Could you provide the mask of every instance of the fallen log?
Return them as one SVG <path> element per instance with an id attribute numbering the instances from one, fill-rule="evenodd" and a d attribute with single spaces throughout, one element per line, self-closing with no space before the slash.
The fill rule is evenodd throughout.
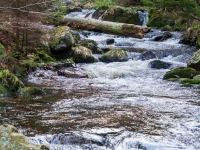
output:
<path id="1" fill-rule="evenodd" d="M 73 17 L 65 16 L 62 22 L 62 24 L 66 24 L 68 26 L 73 28 L 86 30 L 91 31 L 103 32 L 104 33 L 117 35 L 129 37 L 138 38 L 143 38 L 145 34 L 149 32 L 151 28 L 143 26 L 140 26 L 132 24 L 119 23 L 113 22 L 96 20 L 92 19 L 79 18 Z"/>

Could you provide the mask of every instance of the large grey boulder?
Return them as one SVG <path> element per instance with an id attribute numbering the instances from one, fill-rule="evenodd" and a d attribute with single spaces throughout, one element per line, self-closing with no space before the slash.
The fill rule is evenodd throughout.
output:
<path id="1" fill-rule="evenodd" d="M 195 52 L 189 59 L 187 63 L 188 67 L 195 68 L 193 69 L 200 70 L 200 50 L 199 50 Z"/>
<path id="2" fill-rule="evenodd" d="M 58 71 L 58 75 L 64 76 L 68 78 L 88 78 L 88 76 L 84 70 L 80 68 L 75 68 L 69 67 L 71 68 L 64 68 Z"/>
<path id="3" fill-rule="evenodd" d="M 74 40 L 72 35 L 70 29 L 65 26 L 60 26 L 62 27 L 58 27 L 51 32 L 50 34 L 49 45 L 52 52 L 57 52 L 69 50 L 74 44 Z"/>
<path id="4" fill-rule="evenodd" d="M 11 125 L 5 124 L 1 125 L 0 126 L 0 149 L 3 150 L 48 150 L 50 149 L 43 145 L 37 145 L 30 143 L 26 137 L 21 133 L 18 130 L 18 129 Z"/>

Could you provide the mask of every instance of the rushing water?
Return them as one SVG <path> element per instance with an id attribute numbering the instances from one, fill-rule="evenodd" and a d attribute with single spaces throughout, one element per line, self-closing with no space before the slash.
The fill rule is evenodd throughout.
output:
<path id="1" fill-rule="evenodd" d="M 162 80 L 163 74 L 173 68 L 186 66 L 186 60 L 194 53 L 194 48 L 178 44 L 181 33 L 173 33 L 173 38 L 162 42 L 154 42 L 153 38 L 163 32 L 156 30 L 142 39 L 127 38 L 111 35 L 89 32 L 81 34 L 81 39 L 92 39 L 97 41 L 99 47 L 107 49 L 106 40 L 112 38 L 115 42 L 109 46 L 126 49 L 130 59 L 126 62 L 121 62 L 105 63 L 99 62 L 91 64 L 77 64 L 77 68 L 83 68 L 89 76 L 89 78 L 78 79 L 68 78 L 62 76 L 58 76 L 56 72 L 49 70 L 38 70 L 30 74 L 27 84 L 41 86 L 47 94 L 45 96 L 17 97 L 13 98 L 9 97 L 0 99 L 0 105 L 1 109 L 0 118 L 0 123 L 8 123 L 17 127 L 28 137 L 31 142 L 38 144 L 44 144 L 48 146 L 53 150 L 79 150 L 83 149 L 94 150 L 134 150 L 138 149 L 159 150 L 177 150 L 181 149 L 188 150 L 193 150 L 200 149 L 200 94 L 197 88 L 182 87 L 179 83 Z M 141 52 L 151 50 L 158 54 L 162 60 L 174 64 L 168 69 L 151 69 L 148 64 L 153 60 L 142 61 L 137 59 Z"/>

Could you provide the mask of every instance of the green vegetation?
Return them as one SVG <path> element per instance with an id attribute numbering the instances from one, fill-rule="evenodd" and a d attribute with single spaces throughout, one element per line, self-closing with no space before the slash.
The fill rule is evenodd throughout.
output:
<path id="1" fill-rule="evenodd" d="M 43 90 L 37 87 L 24 87 L 26 88 L 22 88 L 18 90 L 18 93 L 21 95 L 29 96 L 32 95 L 44 95 L 45 93 Z"/>
<path id="2" fill-rule="evenodd" d="M 96 1 L 90 0 L 81 0 L 81 2 L 82 2 L 88 6 L 90 5 L 90 7 L 92 2 L 92 7 L 95 8 L 96 8 L 99 9 L 97 8 L 105 9 L 109 7 L 110 6 L 114 5 L 116 1 L 117 0 L 94 0 Z"/>
<path id="3" fill-rule="evenodd" d="M 176 78 L 174 77 L 181 78 L 191 78 L 196 75 L 196 70 L 192 68 L 178 68 L 174 69 L 170 71 L 166 72 L 166 73 L 163 78 L 163 79 Z"/>
<path id="4" fill-rule="evenodd" d="M 20 81 L 18 77 L 11 73 L 10 72 L 9 70 L 1 70 L 0 73 L 0 84 L 2 85 L 7 89 L 12 92 L 15 91 L 16 91 L 21 88 L 24 87 L 23 83 Z"/>
<path id="5" fill-rule="evenodd" d="M 184 79 L 179 82 L 182 84 L 200 84 L 200 79 Z"/>
<path id="6" fill-rule="evenodd" d="M 6 53 L 4 48 L 2 44 L 0 44 L 0 60 L 1 58 L 6 56 Z"/>

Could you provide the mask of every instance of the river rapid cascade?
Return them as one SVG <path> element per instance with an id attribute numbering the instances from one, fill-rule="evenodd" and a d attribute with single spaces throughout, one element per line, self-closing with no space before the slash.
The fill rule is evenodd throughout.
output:
<path id="1" fill-rule="evenodd" d="M 185 67 L 188 59 L 194 52 L 196 48 L 183 45 L 178 43 L 182 34 L 177 32 L 172 32 L 173 37 L 158 43 L 152 39 L 164 33 L 159 30 L 153 29 L 142 39 L 137 39 L 86 31 L 80 31 L 81 39 L 92 40 L 96 41 L 100 48 L 105 49 L 112 47 L 126 50 L 129 60 L 126 62 L 116 62 L 108 63 L 98 62 L 90 64 L 76 64 L 76 68 L 81 68 L 88 74 L 89 78 L 69 78 L 62 76 L 51 70 L 40 69 L 30 74 L 28 80 L 28 84 L 32 85 L 36 85 L 43 88 L 47 94 L 43 96 L 39 96 L 12 98 L 1 98 L 1 111 L 0 118 L 1 122 L 11 124 L 20 129 L 22 133 L 26 135 L 32 143 L 39 144 L 43 144 L 49 147 L 53 150 L 80 150 L 84 149 L 93 150 L 135 150 L 139 149 L 148 150 L 193 150 L 200 149 L 200 96 L 199 89 L 187 87 L 182 87 L 179 83 L 167 81 L 162 79 L 164 74 L 173 68 L 181 67 Z M 170 67 L 166 69 L 154 69 L 149 66 L 150 62 L 157 59 L 171 63 Z M 157 58 L 146 60 L 140 60 L 141 53 L 147 51 L 151 51 L 155 53 Z M 141 25 L 145 25 L 148 20 L 147 16 L 147 12 L 139 12 L 141 19 Z M 83 12 L 77 12 L 70 15 L 83 17 L 94 10 L 83 10 Z M 109 39 L 114 39 L 113 43 L 109 45 L 105 42 Z M 100 54 L 94 55 L 98 59 Z"/>

